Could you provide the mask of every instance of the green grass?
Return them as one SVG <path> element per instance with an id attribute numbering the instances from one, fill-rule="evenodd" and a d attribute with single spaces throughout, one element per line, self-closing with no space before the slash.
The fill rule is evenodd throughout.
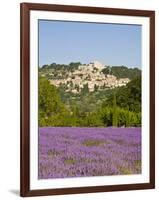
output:
<path id="1" fill-rule="evenodd" d="M 83 143 L 83 145 L 90 147 L 95 146 L 99 146 L 105 143 L 104 141 L 98 140 L 93 140 L 89 139 L 91 140 L 85 140 Z"/>
<path id="2" fill-rule="evenodd" d="M 71 159 L 67 159 L 63 162 L 66 164 L 75 164 L 76 161 L 74 159 L 70 158 Z"/>
<path id="3" fill-rule="evenodd" d="M 54 150 L 50 149 L 49 149 L 47 153 L 47 154 L 49 157 L 53 157 L 59 155 L 60 153 Z"/>
<path id="4" fill-rule="evenodd" d="M 131 174 L 132 174 L 132 171 L 129 169 L 125 167 L 121 167 L 120 170 L 121 173 L 126 175 Z"/>

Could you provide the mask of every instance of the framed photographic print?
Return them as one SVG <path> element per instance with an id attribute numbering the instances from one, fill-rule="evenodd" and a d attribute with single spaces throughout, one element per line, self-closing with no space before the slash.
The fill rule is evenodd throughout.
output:
<path id="1" fill-rule="evenodd" d="M 52 195 L 129 190 L 155 188 L 155 11 L 110 8 L 57 5 L 26 3 L 21 3 L 21 10 L 21 190 L 21 196 Z"/>

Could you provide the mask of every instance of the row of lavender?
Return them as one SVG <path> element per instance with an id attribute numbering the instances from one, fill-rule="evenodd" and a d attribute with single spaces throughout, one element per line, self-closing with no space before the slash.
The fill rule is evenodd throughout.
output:
<path id="1" fill-rule="evenodd" d="M 39 179 L 73 177 L 96 176 L 118 175 L 131 174 L 137 174 L 141 173 L 141 128 L 95 128 L 63 127 L 49 127 L 45 128 L 39 128 L 39 173 L 38 175 Z"/>

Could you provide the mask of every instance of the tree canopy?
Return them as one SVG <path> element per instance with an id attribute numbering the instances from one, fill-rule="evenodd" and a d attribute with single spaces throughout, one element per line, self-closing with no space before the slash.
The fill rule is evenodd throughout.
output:
<path id="1" fill-rule="evenodd" d="M 118 78 L 129 78 L 131 80 L 137 77 L 141 76 L 141 70 L 137 68 L 128 68 L 125 66 L 111 66 L 113 67 L 108 66 L 102 70 L 103 73 L 107 75 L 108 74 L 116 76 Z"/>

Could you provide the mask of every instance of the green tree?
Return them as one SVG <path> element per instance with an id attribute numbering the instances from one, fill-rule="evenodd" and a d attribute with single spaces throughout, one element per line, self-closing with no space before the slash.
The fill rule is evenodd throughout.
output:
<path id="1" fill-rule="evenodd" d="M 117 111 L 116 99 L 116 95 L 114 91 L 113 104 L 113 115 L 112 124 L 113 126 L 117 126 L 118 124 Z"/>
<path id="2" fill-rule="evenodd" d="M 99 87 L 99 86 L 95 84 L 94 87 L 94 91 L 97 92 Z"/>
<path id="3" fill-rule="evenodd" d="M 50 84 L 48 80 L 47 80 L 43 77 L 39 77 L 39 112 L 39 121 L 41 126 L 41 124 L 43 125 L 53 116 L 57 115 L 59 113 L 65 112 L 66 110 L 62 102 L 61 101 L 60 97 L 57 90 L 55 86 Z"/>
<path id="4" fill-rule="evenodd" d="M 83 87 L 81 91 L 82 95 L 87 95 L 85 94 L 89 93 L 88 83 L 86 83 Z"/>

